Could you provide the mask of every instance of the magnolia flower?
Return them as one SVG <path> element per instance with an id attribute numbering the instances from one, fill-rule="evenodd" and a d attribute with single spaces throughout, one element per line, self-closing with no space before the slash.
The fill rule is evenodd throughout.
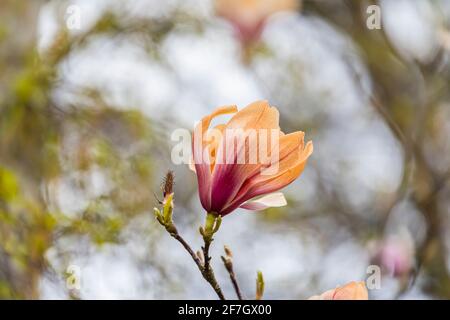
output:
<path id="1" fill-rule="evenodd" d="M 409 275 L 413 268 L 415 263 L 414 254 L 415 249 L 413 240 L 409 232 L 405 231 L 397 235 L 392 235 L 381 241 L 373 251 L 372 262 L 373 263 L 380 266 L 383 273 L 387 274 L 394 277 L 401 277 Z"/>
<path id="2" fill-rule="evenodd" d="M 365 284 L 362 280 L 361 282 L 351 282 L 343 286 L 333 289 L 329 290 L 325 292 L 320 295 L 316 295 L 309 298 L 309 300 L 368 300 L 368 292 L 366 288 Z"/>
<path id="3" fill-rule="evenodd" d="M 208 213 L 214 213 L 221 216 L 225 216 L 239 207 L 251 210 L 261 210 L 266 208 L 286 205 L 286 201 L 282 193 L 274 193 L 294 181 L 304 170 L 307 160 L 313 151 L 313 145 L 311 141 L 304 145 L 304 133 L 300 131 L 288 134 L 281 132 L 279 126 L 279 114 L 277 109 L 271 106 L 265 101 L 257 101 L 238 112 L 236 106 L 219 107 L 209 115 L 204 117 L 194 129 L 192 148 L 193 152 L 193 168 L 196 172 L 198 181 L 201 204 Z M 226 124 L 220 124 L 213 128 L 209 128 L 212 120 L 216 117 L 224 114 L 234 114 Z"/>
<path id="4" fill-rule="evenodd" d="M 216 10 L 218 15 L 230 21 L 235 28 L 239 37 L 242 42 L 247 43 L 252 41 L 258 38 L 268 17 L 273 14 L 282 11 L 292 11 L 297 9 L 299 5 L 299 0 L 215 0 Z"/>

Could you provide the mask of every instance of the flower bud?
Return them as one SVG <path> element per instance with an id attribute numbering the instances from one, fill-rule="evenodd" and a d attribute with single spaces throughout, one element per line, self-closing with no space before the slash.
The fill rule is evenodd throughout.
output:
<path id="1" fill-rule="evenodd" d="M 227 257 L 232 258 L 233 256 L 231 249 L 226 245 L 225 244 L 224 249 L 225 253 Z"/>
<path id="2" fill-rule="evenodd" d="M 255 299 L 257 300 L 261 300 L 264 293 L 264 287 L 265 285 L 263 275 L 261 271 L 258 271 L 257 273 L 256 286 L 256 295 Z"/>

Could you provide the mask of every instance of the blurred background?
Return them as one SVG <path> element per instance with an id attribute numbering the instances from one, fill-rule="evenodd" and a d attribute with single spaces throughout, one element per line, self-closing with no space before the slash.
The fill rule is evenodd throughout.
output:
<path id="1" fill-rule="evenodd" d="M 213 266 L 228 299 L 235 295 L 219 256 L 227 243 L 234 253 L 234 268 L 245 297 L 254 298 L 256 270 L 264 272 L 267 299 L 304 299 L 352 280 L 366 280 L 369 265 L 378 265 L 382 272 L 380 288 L 369 291 L 372 299 L 450 299 L 450 1 L 440 0 L 327 1 L 273 0 L 138 0 L 0 1 L 0 298 L 53 299 L 216 299 L 215 295 L 183 248 L 155 221 L 152 210 L 160 193 L 160 181 L 168 169 L 175 170 L 175 221 L 181 234 L 196 249 L 202 244 L 198 229 L 205 217 L 198 198 L 196 177 L 186 166 L 172 164 L 170 154 L 175 143 L 169 137 L 176 128 L 192 129 L 195 122 L 219 105 L 236 104 L 241 108 L 256 100 L 266 99 L 280 110 L 283 132 L 304 130 L 307 140 L 313 140 L 315 150 L 302 177 L 284 190 L 289 206 L 256 213 L 239 210 L 225 218 L 212 246 Z M 76 275 L 79 289 L 69 285 Z"/>

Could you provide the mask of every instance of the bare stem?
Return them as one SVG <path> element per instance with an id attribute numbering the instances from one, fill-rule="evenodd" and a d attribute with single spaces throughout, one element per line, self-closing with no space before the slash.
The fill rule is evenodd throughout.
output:
<path id="1" fill-rule="evenodd" d="M 183 246 L 190 255 L 194 261 L 201 272 L 203 272 L 203 268 L 202 263 L 199 258 L 185 240 L 177 233 L 171 233 L 170 235 L 182 244 Z"/>

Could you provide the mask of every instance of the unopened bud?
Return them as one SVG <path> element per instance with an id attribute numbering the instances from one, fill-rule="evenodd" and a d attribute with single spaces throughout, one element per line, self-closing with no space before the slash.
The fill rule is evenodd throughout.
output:
<path id="1" fill-rule="evenodd" d="M 163 193 L 164 197 L 165 197 L 170 194 L 173 193 L 174 179 L 174 175 L 173 171 L 169 170 L 163 180 L 162 186 L 161 186 Z"/>
<path id="2" fill-rule="evenodd" d="M 205 241 L 211 241 L 214 234 L 215 233 L 219 230 L 221 223 L 221 216 L 218 215 L 214 213 L 208 213 L 206 217 L 204 228 L 200 226 L 199 230 Z"/>
<path id="3" fill-rule="evenodd" d="M 159 209 L 155 208 L 154 209 L 154 214 L 156 218 L 160 224 L 165 225 L 164 219 L 162 214 L 161 213 Z"/>
<path id="4" fill-rule="evenodd" d="M 231 249 L 226 245 L 225 244 L 224 249 L 225 253 L 227 257 L 232 258 L 233 256 Z"/>
<path id="5" fill-rule="evenodd" d="M 173 198 L 174 194 L 172 193 L 167 195 L 166 194 L 163 205 L 163 211 L 164 221 L 168 224 L 172 223 L 172 214 L 174 205 L 173 204 Z"/>

